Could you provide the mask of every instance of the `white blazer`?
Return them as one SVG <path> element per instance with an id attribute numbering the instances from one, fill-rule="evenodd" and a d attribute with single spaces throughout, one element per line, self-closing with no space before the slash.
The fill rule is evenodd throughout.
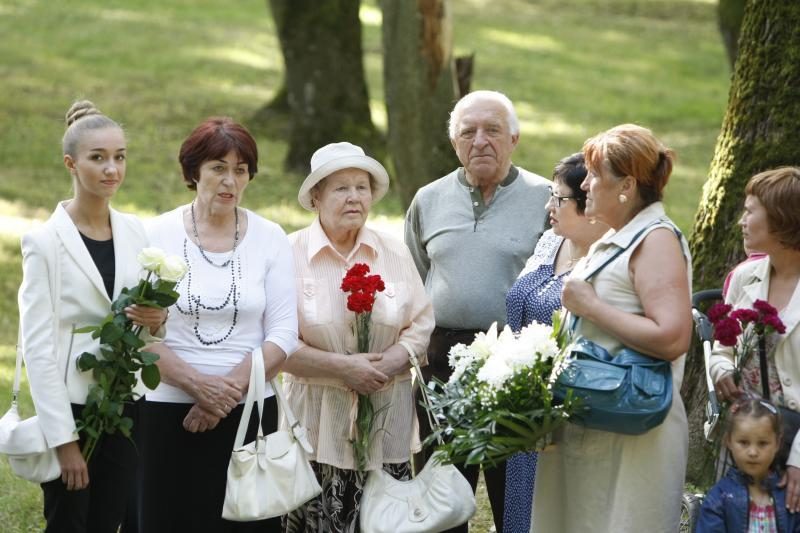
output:
<path id="1" fill-rule="evenodd" d="M 21 240 L 23 277 L 18 296 L 21 331 L 21 343 L 35 408 L 48 445 L 53 447 L 79 439 L 69 403 L 85 404 L 89 386 L 95 382 L 91 372 L 79 372 L 75 361 L 85 351 L 99 354 L 99 340 L 92 339 L 90 334 L 75 334 L 74 329 L 99 323 L 110 311 L 111 302 L 99 273 L 76 227 L 60 203 L 50 218 L 43 226 L 24 235 Z M 115 271 L 113 297 L 117 298 L 122 288 L 132 286 L 139 282 L 141 268 L 137 260 L 138 252 L 149 243 L 139 218 L 111 209 L 110 218 L 114 243 Z M 60 296 L 59 316 L 54 316 L 54 290 L 58 291 L 59 283 L 50 277 L 60 273 Z M 135 392 L 142 395 L 145 390 L 140 381 Z"/>
<path id="2" fill-rule="evenodd" d="M 775 346 L 774 359 L 783 390 L 785 406 L 795 411 L 800 411 L 800 326 L 800 284 L 797 285 L 787 306 L 778 313 L 786 328 L 785 332 Z M 735 269 L 725 302 L 736 308 L 751 308 L 756 299 L 767 300 L 770 280 L 771 265 L 768 256 L 741 265 Z M 715 342 L 710 362 L 710 370 L 712 379 L 715 383 L 727 373 L 732 372 L 734 368 L 732 347 L 726 347 Z M 787 464 L 800 467 L 800 433 L 795 437 Z"/>

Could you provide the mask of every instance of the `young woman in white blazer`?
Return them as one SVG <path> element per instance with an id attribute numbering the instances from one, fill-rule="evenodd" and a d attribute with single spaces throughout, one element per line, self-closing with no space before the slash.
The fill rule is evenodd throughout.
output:
<path id="1" fill-rule="evenodd" d="M 47 531 L 70 532 L 116 532 L 125 515 L 126 502 L 133 488 L 137 465 L 137 452 L 132 442 L 120 434 L 104 435 L 88 465 L 81 454 L 82 436 L 76 430 L 76 421 L 85 403 L 89 387 L 94 381 L 91 373 L 77 370 L 76 358 L 85 351 L 99 353 L 99 341 L 86 334 L 73 333 L 76 328 L 98 324 L 110 311 L 111 303 L 124 287 L 138 284 L 141 268 L 137 261 L 137 253 L 148 244 L 145 232 L 137 217 L 110 209 L 109 201 L 124 180 L 126 167 L 126 138 L 120 126 L 97 110 L 90 101 L 73 103 L 66 115 L 67 128 L 63 138 L 63 160 L 72 177 L 74 197 L 59 203 L 48 222 L 22 237 L 23 279 L 19 292 L 21 342 L 35 408 L 48 445 L 56 449 L 62 472 L 61 478 L 42 484 Z M 158 309 L 133 306 L 125 311 L 135 324 L 144 326 L 154 333 L 165 320 L 166 312 Z M 127 405 L 125 413 L 136 421 L 138 405 Z"/>

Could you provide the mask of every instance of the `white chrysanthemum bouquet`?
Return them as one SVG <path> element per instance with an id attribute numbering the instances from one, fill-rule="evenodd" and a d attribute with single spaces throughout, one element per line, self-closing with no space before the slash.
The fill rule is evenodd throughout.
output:
<path id="1" fill-rule="evenodd" d="M 552 327 L 534 322 L 515 335 L 507 325 L 498 335 L 496 323 L 485 333 L 478 333 L 471 345 L 457 344 L 449 352 L 449 364 L 454 370 L 447 383 L 437 382 L 430 392 L 433 410 L 442 427 L 425 441 L 430 444 L 442 438 L 444 443 L 438 447 L 447 463 L 494 464 L 518 452 L 539 450 L 548 444 L 550 433 L 566 422 L 575 405 L 570 398 L 563 404 L 554 403 L 550 380 L 555 358 L 560 350 Z"/>

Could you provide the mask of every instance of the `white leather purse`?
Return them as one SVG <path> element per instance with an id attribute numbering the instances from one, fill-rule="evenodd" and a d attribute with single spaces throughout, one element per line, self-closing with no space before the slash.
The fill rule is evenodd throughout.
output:
<path id="1" fill-rule="evenodd" d="M 17 400 L 19 391 L 22 357 L 21 351 L 18 346 L 15 374 L 12 390 L 12 402 L 9 409 L 0 420 L 0 453 L 7 456 L 12 472 L 19 477 L 37 483 L 47 482 L 58 478 L 61 474 L 61 469 L 54 448 L 49 448 L 36 416 L 24 420 L 20 419 Z"/>
<path id="2" fill-rule="evenodd" d="M 265 436 L 261 425 L 265 387 L 265 374 L 262 351 L 259 347 L 252 354 L 250 383 L 242 416 L 237 433 L 227 475 L 227 483 L 222 518 L 233 521 L 254 521 L 287 514 L 321 493 L 321 488 L 306 456 L 314 451 L 306 437 L 306 429 L 300 425 L 294 416 L 283 393 L 281 384 L 274 380 L 270 381 L 284 415 L 290 427 L 289 431 L 277 431 Z M 259 421 L 256 440 L 245 445 L 244 440 L 254 401 L 258 405 Z"/>
<path id="3" fill-rule="evenodd" d="M 443 531 L 467 522 L 476 510 L 475 496 L 469 483 L 454 465 L 442 465 L 435 453 L 421 471 L 410 481 L 399 481 L 381 469 L 369 473 L 363 492 L 360 510 L 360 528 L 365 533 L 431 533 Z M 431 406 L 416 355 L 410 357 L 414 366 L 431 427 L 439 427 L 431 412 Z"/>
<path id="4" fill-rule="evenodd" d="M 7 456 L 12 472 L 19 477 L 37 483 L 52 481 L 61 475 L 61 468 L 54 448 L 48 446 L 37 416 L 21 420 L 19 415 L 18 402 L 23 353 L 21 325 L 17 343 L 16 365 L 12 391 L 12 402 L 9 409 L 0 420 L 0 453 Z M 58 319 L 60 312 L 61 288 L 61 279 L 60 264 L 55 252 L 56 239 L 54 236 L 48 259 L 48 270 L 54 274 L 50 279 L 51 292 L 53 296 L 54 326 L 53 346 L 58 348 Z"/>

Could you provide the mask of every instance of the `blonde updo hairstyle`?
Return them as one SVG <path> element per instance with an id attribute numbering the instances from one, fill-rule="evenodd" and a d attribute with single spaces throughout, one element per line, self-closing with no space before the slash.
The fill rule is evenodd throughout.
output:
<path id="1" fill-rule="evenodd" d="M 85 100 L 81 100 L 73 103 L 65 114 L 66 130 L 62 139 L 62 146 L 63 154 L 75 158 L 77 153 L 79 143 L 87 131 L 109 128 L 116 128 L 122 131 L 122 127 L 116 122 L 100 112 L 100 111 L 91 101 Z"/>
<path id="2" fill-rule="evenodd" d="M 604 176 L 610 174 L 618 180 L 629 176 L 635 179 L 639 196 L 645 206 L 661 200 L 663 196 L 663 190 L 667 183 L 671 174 L 675 157 L 674 152 L 662 144 L 649 129 L 633 124 L 622 124 L 599 134 L 587 140 L 583 147 L 587 167 L 592 173 Z"/>

